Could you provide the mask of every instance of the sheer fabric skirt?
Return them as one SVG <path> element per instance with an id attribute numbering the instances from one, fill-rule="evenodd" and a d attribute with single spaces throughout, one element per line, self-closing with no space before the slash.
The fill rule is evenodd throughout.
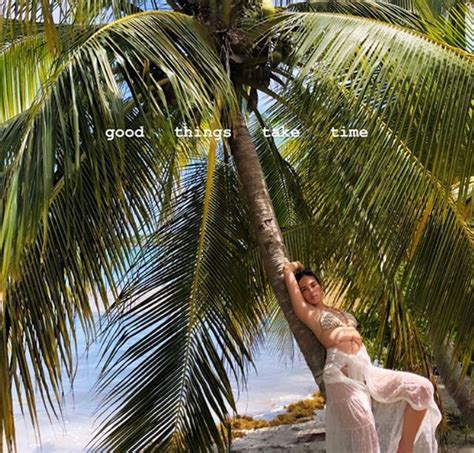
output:
<path id="1" fill-rule="evenodd" d="M 326 415 L 326 444 L 328 453 L 396 453 L 401 436 L 404 413 L 407 403 L 415 410 L 427 410 L 415 439 L 414 453 L 437 453 L 437 444 L 434 431 L 441 420 L 441 414 L 434 400 L 434 387 L 428 379 L 413 373 L 379 368 L 372 365 L 364 345 L 357 354 L 347 354 L 336 348 L 328 348 L 324 373 L 324 379 L 327 396 Z M 346 366 L 346 376 L 340 369 Z"/>

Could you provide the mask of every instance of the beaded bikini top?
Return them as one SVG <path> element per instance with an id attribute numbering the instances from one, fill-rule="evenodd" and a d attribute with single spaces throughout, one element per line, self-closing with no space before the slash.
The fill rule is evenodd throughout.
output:
<path id="1" fill-rule="evenodd" d="M 321 314 L 319 318 L 320 325 L 322 330 L 324 331 L 336 328 L 337 327 L 343 327 L 348 326 L 353 327 L 357 327 L 357 321 L 355 317 L 351 314 L 346 312 L 342 312 L 347 321 L 347 325 L 334 313 L 332 311 L 324 310 Z"/>

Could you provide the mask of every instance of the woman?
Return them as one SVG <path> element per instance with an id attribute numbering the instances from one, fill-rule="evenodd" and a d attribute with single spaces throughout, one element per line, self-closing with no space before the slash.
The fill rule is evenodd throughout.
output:
<path id="1" fill-rule="evenodd" d="M 326 411 L 326 444 L 328 453 L 432 453 L 438 450 L 434 431 L 442 418 L 433 396 L 434 391 L 432 383 L 428 379 L 413 373 L 378 368 L 372 365 L 357 329 L 357 320 L 348 313 L 332 308 L 323 302 L 324 292 L 321 283 L 314 273 L 299 262 L 292 262 L 284 265 L 284 276 L 294 310 L 299 319 L 307 325 L 327 351 L 327 356 L 323 376 L 325 384 L 327 400 Z"/>

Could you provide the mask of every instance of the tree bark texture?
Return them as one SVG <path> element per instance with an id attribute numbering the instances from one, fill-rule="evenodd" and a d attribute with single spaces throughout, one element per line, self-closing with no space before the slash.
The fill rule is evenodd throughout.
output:
<path id="1" fill-rule="evenodd" d="M 433 340 L 432 345 L 435 360 L 439 374 L 445 386 L 446 390 L 453 400 L 470 428 L 474 430 L 474 397 L 468 383 L 469 378 L 461 379 L 461 366 L 457 364 L 453 367 L 451 364 L 451 360 L 453 353 L 453 347 L 447 342 L 440 343 Z"/>
<path id="2" fill-rule="evenodd" d="M 244 119 L 242 114 L 233 126 L 230 141 L 231 150 L 248 205 L 250 214 L 250 221 L 255 230 L 265 271 L 278 302 L 287 320 L 299 347 L 322 393 L 324 394 L 324 385 L 322 379 L 325 357 L 325 350 L 308 327 L 303 324 L 294 313 L 282 272 L 282 266 L 288 261 L 286 249 L 269 194 L 257 153 Z"/>

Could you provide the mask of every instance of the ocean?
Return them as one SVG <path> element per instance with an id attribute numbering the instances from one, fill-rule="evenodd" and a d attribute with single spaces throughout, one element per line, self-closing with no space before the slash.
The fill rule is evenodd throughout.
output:
<path id="1" fill-rule="evenodd" d="M 78 367 L 73 389 L 65 386 L 66 393 L 63 408 L 63 420 L 50 422 L 40 400 L 40 396 L 37 392 L 41 437 L 41 444 L 37 438 L 27 416 L 23 417 L 16 403 L 15 412 L 18 453 L 77 453 L 86 451 L 85 447 L 92 437 L 95 425 L 94 409 L 96 411 L 101 398 L 94 394 L 92 389 L 99 375 L 98 359 L 99 345 L 93 345 L 86 356 L 85 349 L 85 337 L 78 330 Z M 270 347 L 262 347 L 255 361 L 257 370 L 249 368 L 247 387 L 238 391 L 238 384 L 233 379 L 232 386 L 237 403 L 238 413 L 269 420 L 282 411 L 285 405 L 307 397 L 317 389 L 312 376 L 298 350 L 293 365 L 270 352 Z"/>

